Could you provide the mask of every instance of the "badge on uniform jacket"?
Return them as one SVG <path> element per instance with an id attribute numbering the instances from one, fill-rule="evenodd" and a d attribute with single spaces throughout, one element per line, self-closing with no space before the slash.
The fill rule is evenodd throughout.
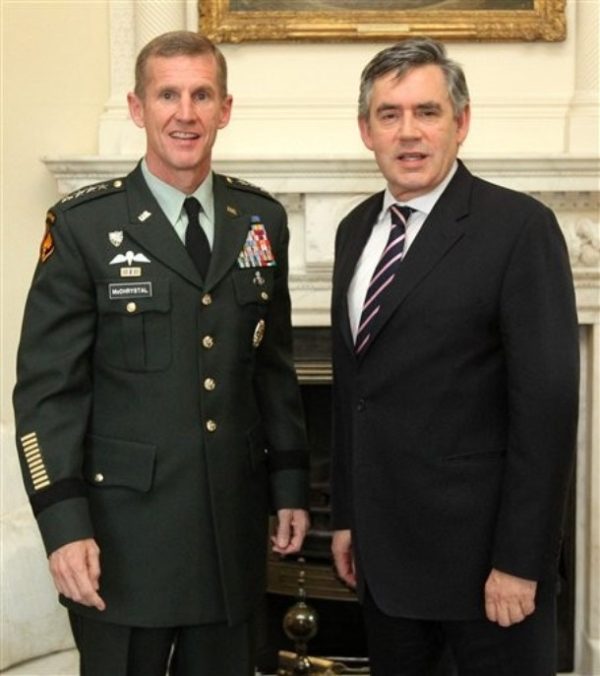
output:
<path id="1" fill-rule="evenodd" d="M 257 324 L 254 331 L 252 342 L 254 348 L 258 348 L 261 344 L 264 337 L 265 329 L 265 322 L 262 318 Z"/>
<path id="2" fill-rule="evenodd" d="M 251 220 L 252 224 L 250 229 L 247 234 L 246 240 L 238 257 L 238 265 L 240 268 L 261 267 L 271 267 L 276 265 L 270 242 L 267 235 L 265 227 L 260 221 L 260 216 L 252 216 Z"/>
<path id="3" fill-rule="evenodd" d="M 40 262 L 43 263 L 51 256 L 54 251 L 54 240 L 51 232 L 51 228 L 57 218 L 53 212 L 49 211 L 47 214 L 45 225 L 45 232 L 40 248 Z"/>
<path id="4" fill-rule="evenodd" d="M 123 230 L 119 231 L 112 231 L 108 233 L 108 237 L 110 242 L 113 246 L 118 247 L 122 245 L 123 239 Z"/>
<path id="5" fill-rule="evenodd" d="M 117 254 L 113 259 L 109 261 L 109 265 L 113 265 L 127 262 L 127 267 L 120 267 L 120 277 L 138 277 L 142 276 L 142 268 L 132 266 L 133 262 L 144 263 L 148 263 L 152 262 L 142 253 L 135 253 L 129 249 L 125 254 Z"/>
<path id="6" fill-rule="evenodd" d="M 140 253 L 135 253 L 129 249 L 125 254 L 117 254 L 110 262 L 109 260 L 109 265 L 112 265 L 126 262 L 130 267 L 133 262 L 142 262 L 149 263 L 151 262 L 144 254 Z"/>

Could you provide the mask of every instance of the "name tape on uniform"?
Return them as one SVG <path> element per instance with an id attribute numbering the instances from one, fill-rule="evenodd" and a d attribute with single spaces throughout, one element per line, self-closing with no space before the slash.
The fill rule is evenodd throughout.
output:
<path id="1" fill-rule="evenodd" d="M 152 282 L 141 282 L 137 283 L 109 283 L 109 298 L 112 300 L 117 300 L 129 298 L 144 298 L 153 297 Z"/>

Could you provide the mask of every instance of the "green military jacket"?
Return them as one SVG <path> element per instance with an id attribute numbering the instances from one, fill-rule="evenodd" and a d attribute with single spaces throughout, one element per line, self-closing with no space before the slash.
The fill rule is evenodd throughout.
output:
<path id="1" fill-rule="evenodd" d="M 269 509 L 307 507 L 307 461 L 301 402 L 293 364 L 287 253 L 289 235 L 284 208 L 267 193 L 235 179 L 214 175 L 216 238 L 207 279 L 202 281 L 184 247 L 148 189 L 138 166 L 128 177 L 87 187 L 63 199 L 48 213 L 48 227 L 25 310 L 14 399 L 19 450 L 25 484 L 48 553 L 69 542 L 93 536 L 101 547 L 101 595 L 108 605 L 104 613 L 62 600 L 77 612 L 106 621 L 137 626 L 166 626 L 225 620 L 234 623 L 248 616 L 264 589 Z"/>

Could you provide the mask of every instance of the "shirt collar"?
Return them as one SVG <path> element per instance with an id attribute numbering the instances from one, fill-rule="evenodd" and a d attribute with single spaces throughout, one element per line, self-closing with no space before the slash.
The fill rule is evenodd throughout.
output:
<path id="1" fill-rule="evenodd" d="M 199 200 L 202 206 L 203 213 L 212 223 L 214 221 L 213 175 L 211 171 L 202 183 L 191 195 L 187 195 L 155 176 L 148 167 L 145 159 L 143 159 L 141 165 L 142 174 L 151 192 L 169 221 L 173 226 L 177 222 L 181 215 L 184 201 L 186 197 L 192 196 Z"/>
<path id="2" fill-rule="evenodd" d="M 427 217 L 453 177 L 458 167 L 458 162 L 455 160 L 450 170 L 444 179 L 432 191 L 414 198 L 406 202 L 398 202 L 391 192 L 388 186 L 384 192 L 383 207 L 379 219 L 383 218 L 390 206 L 397 203 L 411 207 L 418 211 L 424 213 Z"/>

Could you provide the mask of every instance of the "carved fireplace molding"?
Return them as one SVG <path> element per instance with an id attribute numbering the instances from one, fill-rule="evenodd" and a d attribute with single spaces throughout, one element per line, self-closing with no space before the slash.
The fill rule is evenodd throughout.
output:
<path id="1" fill-rule="evenodd" d="M 335 226 L 351 208 L 368 195 L 383 188 L 382 180 L 372 160 L 257 160 L 224 161 L 215 163 L 215 169 L 222 173 L 240 177 L 261 186 L 278 197 L 287 209 L 291 231 L 290 280 L 295 326 L 326 326 L 329 322 L 329 298 Z M 596 158 L 469 158 L 465 160 L 470 170 L 486 179 L 532 194 L 555 211 L 567 242 L 575 280 L 580 324 L 600 324 L 600 193 L 599 189 L 600 161 Z M 45 163 L 57 179 L 59 192 L 63 194 L 71 193 L 90 183 L 108 181 L 128 173 L 135 165 L 136 159 L 127 157 L 45 158 Z"/>

